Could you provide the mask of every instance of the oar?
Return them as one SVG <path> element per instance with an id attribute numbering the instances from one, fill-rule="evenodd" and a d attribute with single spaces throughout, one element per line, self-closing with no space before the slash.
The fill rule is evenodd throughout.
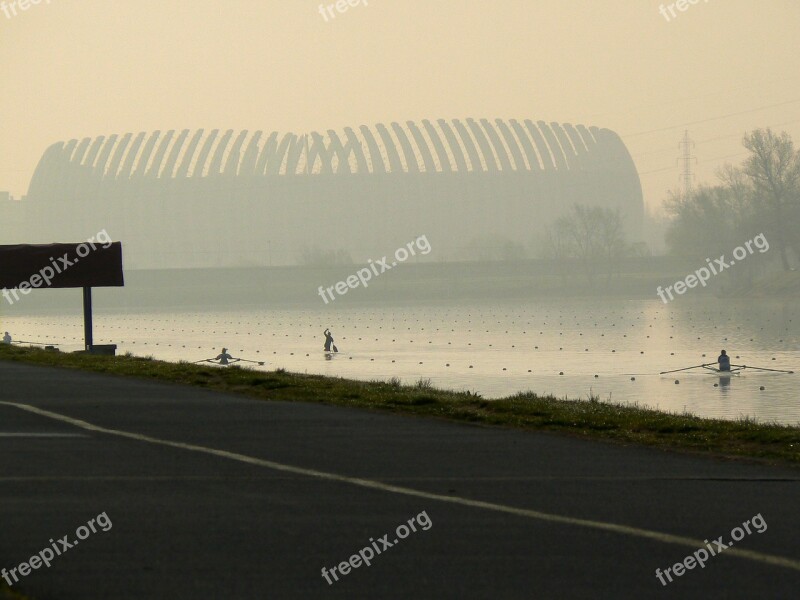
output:
<path id="1" fill-rule="evenodd" d="M 731 365 L 737 367 L 754 369 L 758 370 L 767 371 L 778 372 L 792 374 L 794 373 L 794 371 L 788 370 L 771 369 L 767 368 L 756 367 L 744 365 Z"/>
<path id="2" fill-rule="evenodd" d="M 202 359 L 204 360 L 195 361 L 191 364 L 196 364 L 206 362 L 213 362 L 213 359 Z"/>
<path id="3" fill-rule="evenodd" d="M 247 362 L 260 365 L 263 366 L 265 363 L 262 361 L 254 361 L 246 359 L 237 359 L 238 361 Z"/>
<path id="4" fill-rule="evenodd" d="M 707 364 L 703 364 L 689 367 L 680 369 L 662 372 L 659 373 L 661 374 L 665 374 L 683 371 L 696 368 L 705 367 L 715 363 L 705 363 Z"/>
<path id="5" fill-rule="evenodd" d="M 10 343 L 15 344 L 21 344 L 26 343 L 24 344 L 45 345 L 58 346 L 59 344 L 52 343 L 46 342 L 44 343 L 40 342 L 36 342 L 21 340 L 15 340 Z"/>

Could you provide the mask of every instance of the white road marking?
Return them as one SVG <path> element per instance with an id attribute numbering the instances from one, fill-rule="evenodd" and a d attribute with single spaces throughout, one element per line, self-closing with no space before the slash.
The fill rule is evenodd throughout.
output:
<path id="1" fill-rule="evenodd" d="M 10 406 L 94 432 L 117 436 L 147 443 L 202 453 L 275 470 L 331 481 L 346 483 L 365 488 L 508 514 L 546 522 L 570 525 L 599 530 L 697 549 L 706 547 L 704 541 L 697 539 L 607 522 L 576 518 L 454 496 L 447 496 L 404 487 L 391 485 L 377 481 L 352 477 L 288 465 L 223 450 L 151 437 L 146 435 L 104 428 L 84 421 L 28 405 L 10 402 L 0 401 L 0 404 Z M 724 555 L 748 559 L 753 561 L 800 571 L 800 560 L 738 548 L 725 549 Z"/>
<path id="2" fill-rule="evenodd" d="M 166 482 L 187 481 L 262 481 L 266 482 L 283 481 L 296 481 L 297 477 L 255 476 L 234 476 L 222 475 L 216 476 L 158 475 L 146 476 L 18 476 L 0 477 L 0 483 L 49 482 L 60 482 L 64 481 L 77 482 L 157 482 L 162 481 Z"/>
<path id="3" fill-rule="evenodd" d="M 31 433 L 23 432 L 0 432 L 0 438 L 79 438 L 84 438 L 91 437 L 85 434 L 63 433 L 29 432 Z"/>

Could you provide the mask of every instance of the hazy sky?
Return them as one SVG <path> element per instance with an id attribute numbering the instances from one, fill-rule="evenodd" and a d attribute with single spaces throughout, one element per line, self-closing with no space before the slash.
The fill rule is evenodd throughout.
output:
<path id="1" fill-rule="evenodd" d="M 0 134 L 0 189 L 23 195 L 42 151 L 56 141 L 104 134 L 189 128 L 258 129 L 299 132 L 422 118 L 523 118 L 594 125 L 617 130 L 630 149 L 640 173 L 648 206 L 659 205 L 668 189 L 678 186 L 678 143 L 686 127 L 696 142 L 697 182 L 712 181 L 720 164 L 742 160 L 741 134 L 758 126 L 786 129 L 800 145 L 800 3 L 794 0 L 702 0 L 667 22 L 655 0 L 495 0 L 369 0 L 326 22 L 319 12 L 319 0 L 49 0 L 8 17 L 0 10 Z"/>

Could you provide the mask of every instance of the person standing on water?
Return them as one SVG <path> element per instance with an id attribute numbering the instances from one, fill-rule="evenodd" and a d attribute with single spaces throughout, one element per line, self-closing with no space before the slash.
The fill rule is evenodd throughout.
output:
<path id="1" fill-rule="evenodd" d="M 325 352 L 339 352 L 334 343 L 334 339 L 328 328 L 324 332 L 325 337 L 325 341 L 324 348 Z"/>
<path id="2" fill-rule="evenodd" d="M 723 349 L 718 359 L 719 371 L 726 371 L 726 372 L 731 370 L 730 363 L 730 359 L 725 350 Z"/>
<path id="3" fill-rule="evenodd" d="M 12 339 L 9 333 L 10 332 L 5 331 L 2 341 L 3 344 L 10 344 L 12 343 Z"/>

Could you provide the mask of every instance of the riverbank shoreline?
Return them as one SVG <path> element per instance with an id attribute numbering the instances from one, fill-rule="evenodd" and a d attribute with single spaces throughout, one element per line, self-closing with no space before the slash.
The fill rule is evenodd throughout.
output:
<path id="1" fill-rule="evenodd" d="M 311 402 L 480 425 L 549 432 L 621 444 L 630 444 L 730 459 L 748 459 L 764 463 L 800 466 L 800 427 L 758 422 L 750 418 L 727 421 L 659 411 L 645 406 L 633 406 L 602 402 L 595 396 L 585 400 L 569 400 L 523 392 L 496 400 L 487 400 L 472 392 L 459 392 L 436 389 L 425 379 L 413 385 L 401 385 L 399 380 L 379 381 L 359 381 L 287 372 L 281 369 L 268 372 L 235 366 L 227 368 L 198 365 L 183 362 L 173 363 L 128 355 L 112 357 L 65 353 L 4 345 L 0 345 L 0 360 L 15 361 L 42 366 L 75 369 L 118 376 L 142 378 L 249 396 L 269 401 Z"/>

